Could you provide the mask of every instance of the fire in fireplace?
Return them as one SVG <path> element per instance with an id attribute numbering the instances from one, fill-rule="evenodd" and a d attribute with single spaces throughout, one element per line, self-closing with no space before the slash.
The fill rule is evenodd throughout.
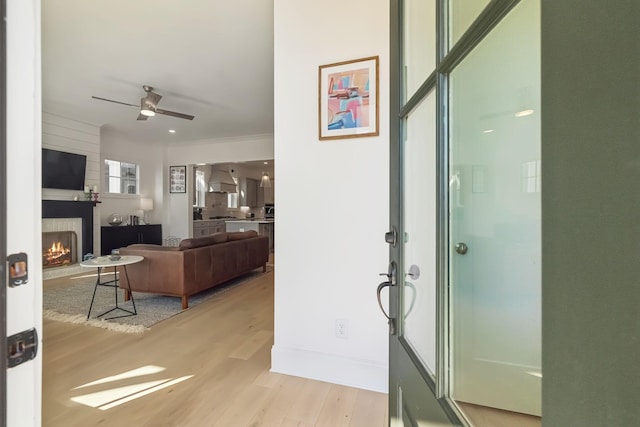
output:
<path id="1" fill-rule="evenodd" d="M 43 268 L 57 267 L 72 264 L 77 262 L 77 236 L 75 232 L 71 231 L 57 231 L 53 232 L 42 232 L 43 263 Z"/>

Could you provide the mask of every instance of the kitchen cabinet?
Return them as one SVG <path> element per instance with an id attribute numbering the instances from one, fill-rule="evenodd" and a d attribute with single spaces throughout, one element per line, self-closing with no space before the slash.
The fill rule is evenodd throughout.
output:
<path id="1" fill-rule="evenodd" d="M 153 225 L 121 226 L 101 226 L 101 255 L 106 255 L 110 254 L 112 250 L 127 246 L 131 244 L 141 243 L 162 245 L 162 231 L 160 223 Z"/>
<path id="2" fill-rule="evenodd" d="M 265 202 L 264 199 L 264 188 L 263 188 L 258 185 L 257 198 L 257 207 L 263 207 Z"/>
<path id="3" fill-rule="evenodd" d="M 200 237 L 219 232 L 223 232 L 226 231 L 226 226 L 224 220 L 197 220 L 193 222 L 193 237 Z"/>
<path id="4" fill-rule="evenodd" d="M 264 201 L 262 205 L 267 204 L 273 204 L 274 202 L 274 196 L 275 180 L 271 178 L 271 187 L 265 187 L 260 189 L 263 190 L 263 195 Z"/>
<path id="5" fill-rule="evenodd" d="M 258 205 L 258 180 L 250 178 L 242 178 L 240 186 L 240 206 L 257 207 Z"/>
<path id="6" fill-rule="evenodd" d="M 274 222 L 270 222 L 272 223 L 260 223 L 259 230 L 258 234 L 263 235 L 265 235 L 269 237 L 269 247 L 270 251 L 273 251 L 274 247 Z"/>
<path id="7" fill-rule="evenodd" d="M 273 179 L 271 179 L 271 187 L 260 187 L 258 181 L 258 190 L 257 207 L 262 207 L 266 204 L 274 204 L 274 186 L 275 184 Z"/>
<path id="8" fill-rule="evenodd" d="M 194 221 L 193 226 L 193 237 L 201 237 L 210 234 L 209 230 L 207 225 L 202 223 L 202 221 Z"/>

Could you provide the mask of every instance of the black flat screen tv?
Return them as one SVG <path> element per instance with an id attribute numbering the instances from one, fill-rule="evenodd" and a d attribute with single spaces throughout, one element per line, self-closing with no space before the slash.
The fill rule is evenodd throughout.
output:
<path id="1" fill-rule="evenodd" d="M 77 154 L 42 148 L 42 188 L 76 190 L 83 190 L 84 188 L 86 165 L 86 155 Z"/>

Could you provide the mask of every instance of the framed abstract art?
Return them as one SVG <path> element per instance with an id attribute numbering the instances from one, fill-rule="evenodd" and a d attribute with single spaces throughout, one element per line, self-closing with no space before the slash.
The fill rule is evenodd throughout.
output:
<path id="1" fill-rule="evenodd" d="M 378 76 L 379 60 L 378 56 L 358 59 L 319 66 L 319 139 L 323 140 L 375 136 L 379 135 Z"/>

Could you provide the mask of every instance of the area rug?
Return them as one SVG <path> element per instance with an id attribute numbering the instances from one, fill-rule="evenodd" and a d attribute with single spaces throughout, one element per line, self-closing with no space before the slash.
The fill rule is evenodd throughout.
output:
<path id="1" fill-rule="evenodd" d="M 94 318 L 98 315 L 115 307 L 114 287 L 98 286 L 91 314 L 91 318 L 87 321 L 87 316 L 96 279 L 95 275 L 90 274 L 68 279 L 73 282 L 68 286 L 48 290 L 45 282 L 43 296 L 43 315 L 45 319 L 88 325 L 126 333 L 142 333 L 154 324 L 186 311 L 181 309 L 181 298 L 134 292 L 134 297 L 137 315 L 112 319 Z M 262 270 L 258 270 L 192 296 L 188 299 L 190 308 L 263 275 Z M 133 312 L 133 306 L 131 301 L 124 301 L 122 290 L 118 289 L 118 306 Z M 117 316 L 127 313 L 120 310 L 116 310 L 103 317 Z M 105 275 L 100 278 L 104 281 L 113 279 L 113 274 Z"/>

